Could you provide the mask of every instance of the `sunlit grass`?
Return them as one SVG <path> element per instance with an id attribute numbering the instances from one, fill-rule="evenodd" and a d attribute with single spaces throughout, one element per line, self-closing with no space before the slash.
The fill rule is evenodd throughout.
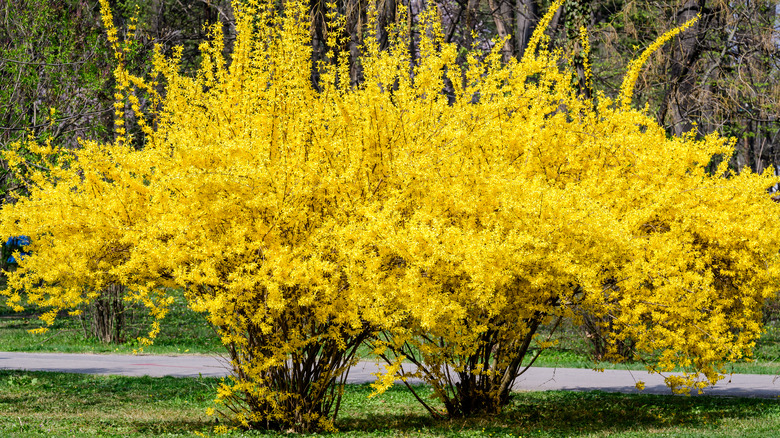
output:
<path id="1" fill-rule="evenodd" d="M 442 421 L 435 421 L 422 409 L 405 387 L 397 386 L 380 396 L 368 398 L 372 391 L 369 385 L 347 385 L 337 425 L 339 432 L 334 437 L 406 436 L 413 437 L 518 437 L 635 437 L 658 436 L 695 437 L 773 437 L 780 428 L 780 400 L 732 398 L 612 394 L 597 392 L 533 392 L 516 394 L 507 408 L 498 416 Z M 0 371 L 0 437 L 104 437 L 212 436 L 216 419 L 205 414 L 206 408 L 212 406 L 217 379 L 128 377 L 13 371 Z M 288 436 L 277 432 L 237 432 L 227 436 Z"/>
<path id="2" fill-rule="evenodd" d="M 36 317 L 36 312 L 21 314 L 15 313 L 0 300 L 0 351 L 79 353 L 133 353 L 140 345 L 137 338 L 145 336 L 148 332 L 152 319 L 148 312 L 141 306 L 128 305 L 125 315 L 127 321 L 126 340 L 119 344 L 106 344 L 85 335 L 82 321 L 77 317 L 64 314 L 57 318 L 46 334 L 33 334 L 28 331 L 46 325 Z M 189 309 L 182 295 L 173 291 L 174 301 L 167 316 L 161 324 L 161 331 L 153 345 L 144 347 L 144 352 L 152 354 L 220 354 L 223 350 L 219 338 L 208 324 L 203 316 Z"/>

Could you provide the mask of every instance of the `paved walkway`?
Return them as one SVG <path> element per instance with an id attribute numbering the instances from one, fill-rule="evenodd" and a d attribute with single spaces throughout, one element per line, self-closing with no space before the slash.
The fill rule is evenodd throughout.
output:
<path id="1" fill-rule="evenodd" d="M 152 355 L 115 355 L 0 352 L 0 369 L 18 369 L 34 371 L 54 371 L 93 374 L 139 376 L 210 377 L 226 376 L 229 371 L 225 360 L 217 357 L 196 355 L 166 356 Z M 650 374 L 644 371 L 608 370 L 601 372 L 583 369 L 533 367 L 518 378 L 514 386 L 514 390 L 525 391 L 562 390 L 589 391 L 597 390 L 609 392 L 639 393 L 634 384 L 640 380 L 645 381 L 645 390 L 641 393 L 660 394 L 671 394 L 670 389 L 665 386 L 662 376 Z M 734 374 L 729 376 L 714 386 L 705 390 L 705 395 L 745 397 L 780 398 L 780 377 L 771 375 Z M 361 362 L 349 371 L 348 383 L 362 383 L 374 381 L 374 372 L 384 369 L 382 365 L 370 362 Z"/>

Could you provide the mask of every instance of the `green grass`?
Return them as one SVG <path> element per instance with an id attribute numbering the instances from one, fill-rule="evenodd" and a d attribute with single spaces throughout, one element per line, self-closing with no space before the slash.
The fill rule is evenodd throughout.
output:
<path id="1" fill-rule="evenodd" d="M 139 347 L 138 337 L 146 336 L 152 320 L 145 308 L 138 306 L 128 306 L 125 315 L 127 322 L 127 341 L 120 344 L 103 344 L 99 340 L 85 336 L 83 325 L 79 318 L 62 314 L 46 334 L 33 334 L 28 331 L 46 325 L 37 318 L 36 313 L 19 314 L 12 311 L 0 300 L 0 351 L 80 353 L 131 353 Z M 210 354 L 219 353 L 223 350 L 218 337 L 206 322 L 203 316 L 189 309 L 182 294 L 173 294 L 175 300 L 168 315 L 161 324 L 161 331 L 152 346 L 144 347 L 144 352 L 152 354 Z"/>
<path id="2" fill-rule="evenodd" d="M 548 367 L 573 368 L 590 368 L 644 370 L 645 366 L 640 362 L 626 363 L 594 362 L 588 353 L 589 349 L 587 342 L 576 328 L 565 327 L 554 338 L 559 342 L 556 347 L 545 350 L 533 366 Z M 750 362 L 741 362 L 728 364 L 725 372 L 732 373 L 763 374 L 780 374 L 780 320 L 773 319 L 766 322 L 765 332 L 758 341 L 754 352 L 754 356 Z"/>
<path id="3" fill-rule="evenodd" d="M 380 396 L 368 399 L 371 389 L 368 385 L 348 385 L 337 425 L 340 431 L 334 437 L 406 436 L 497 437 L 634 437 L 657 436 L 694 437 L 772 437 L 780 430 L 780 400 L 612 394 L 597 392 L 549 392 L 519 393 L 499 416 L 436 422 L 429 417 L 404 387 L 397 386 Z M 0 436 L 17 438 L 36 437 L 178 437 L 203 435 L 212 436 L 215 418 L 204 415 L 205 409 L 211 405 L 218 379 L 203 379 L 100 376 L 59 373 L 0 371 Z M 265 432 L 233 432 L 228 437 L 279 436 L 288 434 Z"/>
<path id="4" fill-rule="evenodd" d="M 772 437 L 780 430 L 780 400 L 611 394 L 605 393 L 551 392 L 519 393 L 499 416 L 435 422 L 403 387 L 395 387 L 379 397 L 367 398 L 372 390 L 366 385 L 348 385 L 337 425 L 340 431 L 336 436 L 507 437 L 632 437 L 661 436 L 686 437 Z M 0 437 L 166 437 L 213 436 L 214 418 L 205 415 L 206 408 L 212 406 L 217 379 L 141 378 L 13 371 L 0 371 Z M 71 317 L 59 318 L 50 334 L 34 335 L 26 331 L 42 324 L 32 315 L 20 315 L 0 306 L 0 351 L 129 353 L 138 346 L 133 340 L 121 345 L 104 345 L 94 339 L 85 339 L 78 319 Z M 178 296 L 154 346 L 145 348 L 147 353 L 218 353 L 222 350 L 218 340 L 201 316 L 187 309 L 182 297 Z M 589 359 L 588 346 L 574 327 L 566 327 L 558 335 L 559 347 L 545 351 L 535 366 L 643 369 L 641 364 L 595 364 Z M 780 324 L 775 320 L 767 323 L 767 332 L 758 343 L 755 363 L 732 365 L 732 372 L 780 374 Z M 141 309 L 131 309 L 129 336 L 143 336 L 150 319 Z M 233 432 L 228 437 L 278 436 L 285 435 L 266 432 Z"/>

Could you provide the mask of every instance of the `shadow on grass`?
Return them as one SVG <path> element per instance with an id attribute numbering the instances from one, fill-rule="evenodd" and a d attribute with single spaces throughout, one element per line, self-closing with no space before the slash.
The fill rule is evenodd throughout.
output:
<path id="1" fill-rule="evenodd" d="M 632 395 L 597 392 L 578 393 L 574 392 L 549 392 L 533 394 L 518 394 L 510 407 L 502 416 L 507 422 L 528 429 L 558 430 L 562 433 L 584 431 L 596 432 L 604 430 L 617 431 L 641 429 L 655 429 L 671 427 L 708 427 L 727 418 L 740 418 L 759 417 L 770 412 L 780 412 L 780 402 L 763 399 L 729 398 L 703 396 L 699 397 L 663 395 Z"/>
<path id="2" fill-rule="evenodd" d="M 129 428 L 133 430 L 133 432 L 146 435 L 158 436 L 166 434 L 194 434 L 213 430 L 215 423 L 213 419 L 208 420 L 186 420 L 164 421 L 133 421 L 128 424 Z"/>
<path id="3" fill-rule="evenodd" d="M 423 412 L 391 413 L 394 409 L 391 405 L 382 413 L 351 414 L 340 416 L 336 426 L 344 433 L 389 432 L 412 435 L 420 433 L 439 436 L 488 436 L 523 435 L 562 436 L 626 432 L 631 431 L 653 431 L 678 428 L 706 430 L 716 428 L 725 419 L 759 419 L 763 417 L 780 416 L 780 400 L 701 396 L 693 397 L 665 395 L 634 395 L 599 392 L 576 392 L 551 391 L 541 392 L 518 393 L 500 415 L 436 421 Z M 401 399 L 399 391 L 407 391 L 403 388 L 397 387 L 388 391 L 389 396 Z M 414 402 L 409 396 L 408 403 Z M 360 391 L 371 391 L 364 388 Z"/>

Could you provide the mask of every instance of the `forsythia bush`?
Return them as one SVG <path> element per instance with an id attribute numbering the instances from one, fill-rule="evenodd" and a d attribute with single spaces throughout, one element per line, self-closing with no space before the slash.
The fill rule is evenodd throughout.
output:
<path id="1" fill-rule="evenodd" d="M 364 340 L 392 364 L 376 386 L 380 391 L 401 375 L 417 375 L 429 382 L 451 416 L 497 411 L 508 400 L 511 384 L 529 363 L 529 350 L 549 345 L 536 335 L 539 327 L 586 312 L 599 318 L 611 346 L 631 338 L 637 354 L 660 373 L 682 365 L 692 372 L 667 381 L 675 389 L 699 388 L 717 380 L 723 362 L 747 356 L 760 332 L 761 305 L 778 282 L 779 209 L 766 190 L 778 181 L 770 173 L 729 175 L 730 142 L 717 136 L 671 138 L 644 112 L 630 108 L 631 92 L 643 58 L 631 65 L 619 100 L 580 98 L 558 53 L 546 51 L 541 25 L 523 59 L 502 64 L 498 49 L 484 57 L 472 53 L 461 67 L 454 46 L 443 43 L 439 21 L 432 9 L 421 16 L 420 59 L 411 60 L 406 27 L 393 28 L 390 49 L 380 52 L 375 38 L 367 37 L 360 62 L 364 80 L 352 86 L 339 32 L 329 33 L 331 63 L 312 66 L 306 2 L 288 0 L 280 13 L 272 2 L 247 0 L 236 4 L 238 36 L 228 64 L 218 27 L 202 49 L 202 65 L 195 78 L 180 74 L 177 57 L 155 56 L 151 79 L 144 80 L 118 68 L 117 111 L 129 104 L 144 134 L 143 149 L 134 149 L 121 123 L 114 144 L 83 143 L 83 149 L 67 151 L 27 144 L 47 158 L 45 171 L 30 169 L 32 193 L 0 211 L 2 235 L 30 235 L 32 251 L 9 276 L 9 302 L 18 307 L 26 302 L 53 308 L 42 317 L 50 323 L 58 312 L 89 301 L 107 284 L 124 284 L 129 299 L 145 303 L 161 319 L 169 302 L 165 287 L 182 287 L 193 309 L 203 312 L 219 332 L 231 358 L 234 375 L 218 392 L 219 411 L 246 427 L 304 430 L 332 428 L 341 395 L 339 384 Z M 123 58 L 105 1 L 101 1 L 118 59 Z M 146 114 L 136 96 L 140 89 L 154 97 Z M 10 164 L 23 164 L 12 150 L 4 155 Z M 401 359 L 410 359 L 418 368 L 405 373 Z M 333 4 L 329 18 L 336 29 L 340 22 Z M 319 83 L 312 84 L 312 68 L 319 68 Z"/>

